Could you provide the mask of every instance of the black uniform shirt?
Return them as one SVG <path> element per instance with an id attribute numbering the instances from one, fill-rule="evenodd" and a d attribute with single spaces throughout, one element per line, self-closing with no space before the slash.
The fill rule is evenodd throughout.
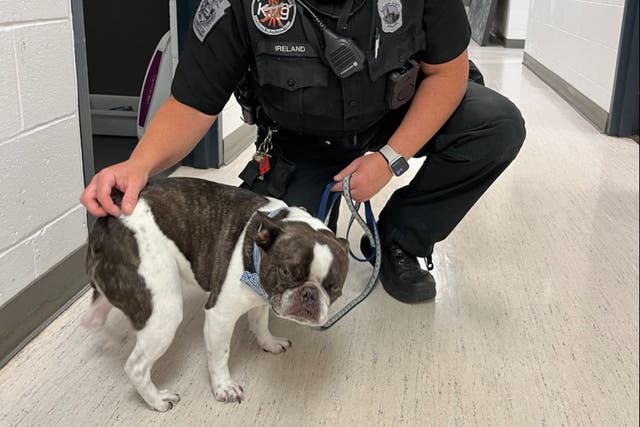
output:
<path id="1" fill-rule="evenodd" d="M 247 17 L 250 11 L 244 10 L 252 1 L 224 0 L 213 0 L 219 4 L 227 4 L 226 8 L 218 8 L 214 25 L 205 33 L 202 41 L 190 30 L 172 85 L 172 94 L 179 101 L 207 114 L 220 114 L 237 84 L 248 68 L 255 63 L 252 36 L 257 30 L 249 27 L 252 23 Z M 342 81 L 333 76 L 334 80 L 330 81 L 323 97 L 314 102 L 320 103 L 305 114 L 297 108 L 298 117 L 289 123 L 301 124 L 296 130 L 301 131 L 321 127 L 327 130 L 327 134 L 347 133 L 360 130 L 380 119 L 382 113 L 365 108 L 376 103 L 367 102 L 363 105 L 355 100 L 357 93 L 369 89 L 361 83 L 357 85 L 349 84 L 349 78 Z M 457 57 L 467 48 L 470 36 L 469 24 L 461 0 L 425 0 L 421 23 L 424 40 L 420 40 L 423 49 L 417 55 L 419 60 L 432 64 L 444 63 Z M 337 5 L 318 4 L 307 0 L 327 25 L 344 36 L 352 38 L 368 55 L 372 74 L 376 74 L 371 55 L 374 47 L 369 45 L 370 22 L 378 0 L 355 0 L 351 16 L 347 22 L 347 28 L 337 31 Z M 335 112 L 343 119 L 331 120 L 326 112 Z M 375 81 L 368 83 L 372 92 L 375 87 Z M 410 0 L 395 0 L 408 5 Z M 389 43 L 393 46 L 393 38 Z"/>

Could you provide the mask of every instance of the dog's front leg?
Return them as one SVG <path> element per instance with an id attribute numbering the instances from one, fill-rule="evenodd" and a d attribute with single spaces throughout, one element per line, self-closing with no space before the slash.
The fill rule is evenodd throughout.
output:
<path id="1" fill-rule="evenodd" d="M 241 286 L 236 288 L 235 283 L 223 288 L 214 306 L 205 310 L 205 320 L 204 331 L 208 360 L 208 365 L 214 397 L 221 402 L 241 402 L 244 396 L 244 392 L 241 386 L 232 379 L 228 367 L 228 361 L 230 350 L 230 343 L 234 328 L 238 318 L 262 302 L 256 295 L 246 294 L 247 290 Z"/>
<path id="2" fill-rule="evenodd" d="M 263 350 L 274 354 L 278 354 L 284 352 L 293 345 L 290 340 L 285 338 L 275 337 L 272 335 L 268 327 L 269 317 L 269 306 L 265 304 L 258 307 L 254 308 L 248 312 L 249 325 L 251 330 L 257 338 L 258 343 Z"/>
<path id="3" fill-rule="evenodd" d="M 228 367 L 228 361 L 230 349 L 230 343 L 236 321 L 243 314 L 236 311 L 226 310 L 221 310 L 218 304 L 212 308 L 205 311 L 205 324 L 204 328 L 205 340 L 207 351 L 208 365 L 214 396 L 219 402 L 241 402 L 243 399 L 243 388 L 231 378 Z"/>

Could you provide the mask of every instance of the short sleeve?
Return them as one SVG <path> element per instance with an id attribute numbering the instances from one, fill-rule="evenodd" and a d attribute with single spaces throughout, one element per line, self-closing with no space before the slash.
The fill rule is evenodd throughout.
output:
<path id="1" fill-rule="evenodd" d="M 204 36 L 203 42 L 197 37 L 193 28 L 191 28 L 178 64 L 171 88 L 172 95 L 180 102 L 190 106 L 206 114 L 215 115 L 220 113 L 229 99 L 239 81 L 248 69 L 250 58 L 250 44 L 242 7 L 243 2 L 231 2 L 232 4 L 224 11 L 224 15 L 218 19 Z"/>
<path id="2" fill-rule="evenodd" d="M 420 58 L 424 62 L 431 64 L 441 64 L 456 58 L 467 48 L 470 40 L 470 28 L 467 16 L 462 0 L 425 0 L 425 5 L 423 19 L 423 26 L 426 36 L 426 47 Z"/>

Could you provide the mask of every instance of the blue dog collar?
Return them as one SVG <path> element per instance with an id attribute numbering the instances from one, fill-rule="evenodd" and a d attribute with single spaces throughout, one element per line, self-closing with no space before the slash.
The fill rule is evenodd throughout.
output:
<path id="1" fill-rule="evenodd" d="M 268 296 L 266 292 L 262 287 L 260 283 L 259 273 L 251 273 L 247 271 L 244 271 L 239 279 L 250 288 L 257 294 L 265 300 L 268 301 Z"/>
<path id="2" fill-rule="evenodd" d="M 255 272 L 244 271 L 241 276 L 240 280 L 266 301 L 270 301 L 268 295 L 260 283 L 260 262 L 261 258 L 260 249 L 254 241 L 253 252 L 253 263 Z M 268 218 L 274 218 L 285 208 L 280 208 L 272 211 L 268 214 Z"/>

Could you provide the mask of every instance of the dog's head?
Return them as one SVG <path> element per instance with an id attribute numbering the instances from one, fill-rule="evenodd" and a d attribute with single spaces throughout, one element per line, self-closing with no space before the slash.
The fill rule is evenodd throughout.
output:
<path id="1" fill-rule="evenodd" d="M 311 326 L 323 325 L 327 319 L 329 305 L 341 295 L 349 265 L 347 240 L 339 238 L 320 221 L 299 208 L 289 208 L 273 220 L 263 213 L 259 213 L 260 227 L 255 236 L 255 242 L 262 250 L 260 269 L 260 283 L 267 293 L 273 310 L 277 316 Z"/>

